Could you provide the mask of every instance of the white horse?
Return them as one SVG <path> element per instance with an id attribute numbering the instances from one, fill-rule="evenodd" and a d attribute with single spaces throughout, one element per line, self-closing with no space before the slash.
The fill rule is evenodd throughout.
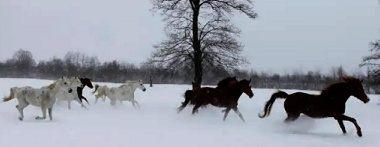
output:
<path id="1" fill-rule="evenodd" d="M 16 107 L 20 114 L 19 119 L 21 121 L 23 120 L 24 116 L 23 110 L 28 106 L 31 104 L 31 105 L 42 108 L 41 109 L 42 113 L 43 116 L 37 116 L 35 119 L 39 120 L 46 119 L 46 109 L 48 109 L 49 117 L 50 121 L 51 120 L 53 119 L 52 114 L 53 106 L 56 100 L 55 95 L 60 91 L 68 91 L 70 94 L 73 90 L 70 87 L 70 81 L 65 77 L 61 77 L 61 78 L 57 80 L 53 83 L 47 86 L 46 86 L 39 88 L 34 88 L 29 86 L 19 87 L 14 87 L 10 88 L 10 95 L 2 100 L 5 102 L 10 101 L 16 97 L 18 101 L 18 105 L 16 105 Z"/>
<path id="2" fill-rule="evenodd" d="M 97 102 L 98 98 L 102 96 L 105 97 L 105 96 L 109 98 L 111 101 L 111 105 L 115 107 L 116 101 L 120 101 L 118 102 L 122 103 L 122 101 L 130 101 L 132 104 L 134 108 L 136 103 L 139 106 L 138 102 L 134 99 L 134 93 L 137 88 L 141 89 L 144 92 L 147 90 L 143 84 L 142 80 L 138 80 L 134 81 L 125 81 L 127 82 L 118 87 L 114 87 L 110 88 L 105 85 L 104 86 L 100 86 L 97 84 L 95 84 L 95 91 L 92 93 L 98 92 L 98 94 L 94 96 L 96 97 L 95 103 Z"/>
<path id="3" fill-rule="evenodd" d="M 63 101 L 67 101 L 68 103 L 68 109 L 71 109 L 71 101 L 74 100 L 78 102 L 81 106 L 87 109 L 87 108 L 79 98 L 77 92 L 77 87 L 83 87 L 83 85 L 80 79 L 81 78 L 76 77 L 72 77 L 69 79 L 70 83 L 70 88 L 74 89 L 73 90 L 70 94 L 68 91 L 59 91 L 56 96 L 57 100 L 57 104 L 58 104 Z"/>

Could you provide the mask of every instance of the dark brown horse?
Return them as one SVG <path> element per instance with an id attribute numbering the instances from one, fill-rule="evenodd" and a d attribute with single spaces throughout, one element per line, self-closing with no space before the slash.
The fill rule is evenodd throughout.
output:
<path id="1" fill-rule="evenodd" d="M 221 80 L 217 85 L 216 89 L 221 89 L 234 84 L 239 81 L 235 77 L 228 77 Z M 187 103 L 190 101 L 190 104 L 193 105 L 195 104 L 195 101 L 192 99 L 191 98 L 195 95 L 196 91 L 197 90 L 186 90 L 186 92 L 184 94 L 185 101 L 183 102 L 182 103 L 182 104 Z M 204 107 L 206 107 L 206 105 L 201 106 Z"/>
<path id="2" fill-rule="evenodd" d="M 196 90 L 194 96 L 189 99 L 193 99 L 195 103 L 195 105 L 193 108 L 192 113 L 193 115 L 197 112 L 199 107 L 210 104 L 214 106 L 219 107 L 226 108 L 224 111 L 224 116 L 223 120 L 224 122 L 226 118 L 231 109 L 240 117 L 242 121 L 245 121 L 237 106 L 238 105 L 238 101 L 243 92 L 249 96 L 251 98 L 252 98 L 254 94 L 253 93 L 250 84 L 251 80 L 244 80 L 246 79 L 239 81 L 232 85 L 221 89 L 219 89 L 208 87 L 204 87 Z M 178 113 L 184 109 L 188 103 L 184 102 L 178 109 Z"/>
<path id="3" fill-rule="evenodd" d="M 82 103 L 83 101 L 81 100 L 84 100 L 90 105 L 87 99 L 82 95 L 84 87 L 87 86 L 92 89 L 93 87 L 91 80 L 92 79 L 86 78 L 80 78 L 81 84 L 82 82 L 83 87 L 77 87 L 77 91 L 78 97 Z"/>
<path id="4" fill-rule="evenodd" d="M 321 118 L 334 117 L 337 121 L 344 134 L 346 131 L 343 121 L 349 121 L 353 123 L 356 127 L 358 136 L 362 136 L 361 128 L 360 127 L 355 119 L 348 116 L 344 115 L 345 111 L 345 106 L 346 102 L 350 96 L 353 96 L 365 103 L 369 103 L 369 99 L 366 94 L 363 88 L 362 84 L 362 80 L 352 77 L 343 77 L 341 82 L 331 84 L 321 91 L 320 95 L 314 95 L 301 92 L 297 92 L 292 94 L 287 94 L 286 92 L 280 91 L 273 94 L 270 99 L 266 103 L 264 110 L 265 114 L 259 116 L 261 119 L 269 115 L 273 104 L 277 98 L 282 98 L 286 99 L 284 103 L 284 107 L 286 112 L 288 116 L 285 120 L 285 122 L 290 122 L 294 121 L 299 118 L 301 113 L 313 118 Z"/>

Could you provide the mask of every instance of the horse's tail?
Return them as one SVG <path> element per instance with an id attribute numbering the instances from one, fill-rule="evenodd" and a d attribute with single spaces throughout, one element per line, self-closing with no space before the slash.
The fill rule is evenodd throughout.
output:
<path id="1" fill-rule="evenodd" d="M 266 102 L 264 109 L 264 114 L 262 115 L 259 114 L 259 117 L 262 118 L 269 116 L 271 109 L 273 105 L 273 104 L 277 98 L 281 98 L 285 99 L 289 96 L 286 92 L 282 91 L 281 92 L 280 90 L 272 94 L 271 98 Z"/>
<path id="2" fill-rule="evenodd" d="M 195 94 L 195 91 L 193 90 L 186 90 L 184 94 L 185 101 L 181 103 L 183 104 L 180 106 L 180 109 L 182 109 L 187 106 L 187 104 L 191 101 Z"/>
<path id="3" fill-rule="evenodd" d="M 17 87 L 14 87 L 10 88 L 10 95 L 8 97 L 4 97 L 3 100 L 3 102 L 6 102 L 11 100 L 15 98 L 15 96 L 14 96 L 16 92 Z"/>
<path id="4" fill-rule="evenodd" d="M 183 105 L 185 103 L 189 103 L 194 105 L 195 104 L 195 100 L 194 102 L 193 98 L 195 95 L 195 91 L 193 90 L 187 90 L 184 94 L 185 102 L 184 100 Z"/>
<path id="5" fill-rule="evenodd" d="M 99 86 L 98 84 L 95 84 L 95 89 L 92 93 L 92 94 L 96 94 L 94 93 L 98 90 Z"/>

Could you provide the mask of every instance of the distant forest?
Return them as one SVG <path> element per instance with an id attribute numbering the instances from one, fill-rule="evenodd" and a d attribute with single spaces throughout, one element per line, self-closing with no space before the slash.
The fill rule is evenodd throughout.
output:
<path id="1" fill-rule="evenodd" d="M 100 62 L 96 56 L 90 56 L 77 52 L 69 52 L 62 58 L 53 57 L 49 60 L 35 61 L 31 52 L 26 50 L 20 49 L 9 59 L 0 63 L 0 78 L 25 78 L 48 79 L 54 80 L 62 76 L 71 76 L 88 77 L 97 82 L 108 82 L 121 83 L 126 80 L 137 79 L 141 79 L 148 84 L 151 78 L 153 84 L 186 84 L 191 85 L 193 78 L 193 74 L 190 67 L 180 67 L 170 70 L 144 63 L 137 65 L 126 62 L 115 61 Z M 332 67 L 329 74 L 321 74 L 319 70 L 303 72 L 296 71 L 289 73 L 285 73 L 281 75 L 279 73 L 271 74 L 263 72 L 258 72 L 254 70 L 239 70 L 229 71 L 221 69 L 212 69 L 205 66 L 202 85 L 214 85 L 227 76 L 235 76 L 241 79 L 243 78 L 252 79 L 252 86 L 255 88 L 293 89 L 308 90 L 320 90 L 330 83 L 339 81 L 342 76 L 348 75 L 358 77 L 364 79 L 364 85 L 367 93 L 380 93 L 380 91 L 376 83 L 371 83 L 371 78 L 360 73 L 355 74 L 346 73 L 342 66 Z"/>

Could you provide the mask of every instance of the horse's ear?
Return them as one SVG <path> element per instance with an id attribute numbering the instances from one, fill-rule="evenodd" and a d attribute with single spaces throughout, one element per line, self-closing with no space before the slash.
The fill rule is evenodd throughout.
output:
<path id="1" fill-rule="evenodd" d="M 63 75 L 61 78 L 62 79 L 64 79 Z"/>
<path id="2" fill-rule="evenodd" d="M 363 80 L 361 79 L 358 80 L 360 81 L 358 82 L 363 83 Z"/>

